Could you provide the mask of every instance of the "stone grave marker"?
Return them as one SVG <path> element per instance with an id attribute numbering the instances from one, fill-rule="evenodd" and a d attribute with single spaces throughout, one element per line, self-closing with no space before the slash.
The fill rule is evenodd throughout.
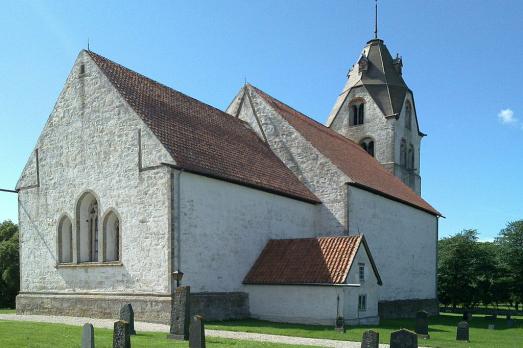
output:
<path id="1" fill-rule="evenodd" d="M 129 323 L 124 321 L 120 320 L 114 323 L 113 340 L 113 348 L 130 348 L 131 346 Z"/>
<path id="2" fill-rule="evenodd" d="M 172 299 L 171 310 L 170 329 L 170 333 L 167 337 L 172 339 L 185 340 L 189 339 L 190 311 L 190 287 L 188 286 L 177 287 Z"/>
<path id="3" fill-rule="evenodd" d="M 88 323 L 87 323 L 83 325 L 82 334 L 82 343 L 81 347 L 84 348 L 93 348 L 95 347 L 94 342 L 94 328 L 92 324 Z"/>
<path id="4" fill-rule="evenodd" d="M 495 328 L 495 323 L 497 316 L 498 315 L 490 315 L 485 317 L 488 321 L 488 329 L 490 330 L 494 330 Z"/>
<path id="5" fill-rule="evenodd" d="M 375 331 L 372 330 L 368 330 L 363 333 L 363 336 L 361 344 L 361 348 L 379 348 L 379 333 Z"/>
<path id="6" fill-rule="evenodd" d="M 457 328 L 456 340 L 461 341 L 469 341 L 469 323 L 466 321 L 462 321 L 458 323 Z"/>
<path id="7" fill-rule="evenodd" d="M 391 333 L 390 342 L 390 348 L 418 348 L 418 337 L 416 333 L 406 329 L 402 329 Z"/>
<path id="8" fill-rule="evenodd" d="M 205 341 L 204 318 L 196 314 L 192 319 L 190 326 L 189 343 L 189 348 L 205 348 L 206 346 Z"/>
<path id="9" fill-rule="evenodd" d="M 471 319 L 471 315 L 469 311 L 464 311 L 463 314 L 463 320 L 465 321 L 469 321 Z"/>
<path id="10" fill-rule="evenodd" d="M 415 332 L 421 337 L 426 339 L 430 337 L 428 331 L 428 313 L 425 311 L 418 311 L 416 314 Z"/>
<path id="11" fill-rule="evenodd" d="M 134 327 L 134 312 L 131 304 L 126 304 L 121 308 L 120 313 L 120 320 L 126 321 L 129 325 L 130 334 L 132 335 L 136 335 L 136 333 Z"/>

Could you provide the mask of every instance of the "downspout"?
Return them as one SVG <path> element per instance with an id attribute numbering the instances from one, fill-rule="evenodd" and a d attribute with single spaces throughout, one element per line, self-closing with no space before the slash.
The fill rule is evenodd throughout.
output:
<path id="1" fill-rule="evenodd" d="M 176 271 L 179 275 L 181 272 L 181 240 L 182 224 L 181 201 L 181 177 L 184 170 L 180 168 L 177 178 L 177 200 L 176 205 L 177 203 L 176 212 L 177 210 L 176 217 L 176 221 L 175 226 L 177 226 L 176 233 Z M 178 277 L 176 280 L 176 287 L 180 287 L 180 280 Z"/>

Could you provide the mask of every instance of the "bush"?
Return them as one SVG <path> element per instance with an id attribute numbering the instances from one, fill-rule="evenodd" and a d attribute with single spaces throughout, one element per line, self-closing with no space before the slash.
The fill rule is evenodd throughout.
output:
<path id="1" fill-rule="evenodd" d="M 19 289 L 19 237 L 18 226 L 10 221 L 8 220 L 0 224 L 0 308 L 11 307 L 15 307 L 15 299 Z"/>

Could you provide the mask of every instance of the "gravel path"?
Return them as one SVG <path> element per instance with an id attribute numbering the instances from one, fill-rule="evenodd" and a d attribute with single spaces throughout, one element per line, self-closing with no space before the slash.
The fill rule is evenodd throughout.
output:
<path id="1" fill-rule="evenodd" d="M 275 335 L 217 330 L 206 330 L 206 335 L 212 337 L 265 342 L 289 344 L 308 346 L 316 346 L 338 348 L 360 348 L 361 343 L 357 342 L 341 341 L 325 339 L 317 339 Z M 81 317 L 31 315 L 0 314 L 0 320 L 30 321 L 35 322 L 55 323 L 81 326 L 86 323 L 91 323 L 94 327 L 99 328 L 113 329 L 114 319 L 96 319 Z M 152 332 L 169 332 L 169 325 L 141 322 L 135 321 L 135 328 L 137 331 Z M 380 345 L 380 348 L 385 348 L 389 345 Z"/>

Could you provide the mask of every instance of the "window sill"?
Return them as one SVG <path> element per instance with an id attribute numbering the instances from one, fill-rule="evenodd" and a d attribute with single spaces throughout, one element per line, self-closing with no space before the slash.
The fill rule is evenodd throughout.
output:
<path id="1" fill-rule="evenodd" d="M 56 268 L 79 268 L 100 267 L 119 267 L 124 265 L 121 261 L 112 261 L 110 262 L 92 262 L 70 263 L 60 263 L 56 265 Z"/>

